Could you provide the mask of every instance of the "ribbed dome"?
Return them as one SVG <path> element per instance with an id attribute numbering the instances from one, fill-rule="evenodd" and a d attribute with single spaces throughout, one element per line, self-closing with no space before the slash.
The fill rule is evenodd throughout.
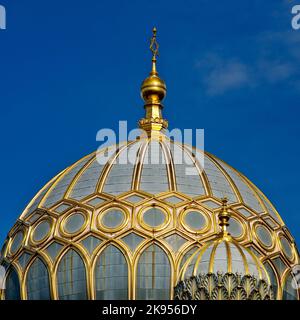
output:
<path id="1" fill-rule="evenodd" d="M 220 273 L 224 274 L 229 273 L 237 273 L 243 275 L 249 275 L 261 280 L 265 280 L 270 286 L 271 284 L 269 276 L 263 265 L 255 255 L 248 249 L 242 246 L 230 237 L 231 238 L 220 238 L 205 245 L 194 253 L 183 266 L 179 278 L 182 280 L 201 274 L 207 274 L 212 273 L 216 274 Z"/>
<path id="2" fill-rule="evenodd" d="M 174 290 L 175 299 L 182 300 L 274 300 L 274 294 L 270 277 L 262 263 L 259 260 L 252 252 L 235 241 L 229 234 L 221 232 L 218 236 L 216 240 L 209 242 L 200 249 L 196 250 L 186 262 L 183 266 L 180 272 L 178 282 Z"/>
<path id="3" fill-rule="evenodd" d="M 278 298 L 282 297 L 284 291 L 283 284 L 292 266 L 298 263 L 298 256 L 294 241 L 275 209 L 263 194 L 244 176 L 215 156 L 171 141 L 165 135 L 158 138 L 144 138 L 103 149 L 88 155 L 57 175 L 34 197 L 10 232 L 2 250 L 3 264 L 9 270 L 10 287 L 15 288 L 18 277 L 22 280 L 22 299 L 38 299 L 49 296 L 54 299 L 128 299 L 166 299 L 174 297 L 173 290 L 183 265 L 200 244 L 203 257 L 196 265 L 196 272 L 227 271 L 248 273 L 265 277 L 267 267 L 269 276 L 277 291 Z M 232 214 L 229 230 L 234 240 L 228 243 L 210 242 L 220 232 L 216 220 L 216 214 L 222 206 L 222 197 L 227 197 Z M 146 289 L 149 270 L 142 265 L 152 261 L 155 275 L 164 270 L 161 282 L 150 282 L 158 286 L 150 290 Z M 80 277 L 65 274 L 74 264 L 78 265 L 81 281 L 77 286 L 62 282 L 65 277 Z M 37 291 L 38 282 L 34 277 L 40 274 L 44 274 L 43 283 L 47 283 L 47 273 L 56 285 L 51 291 Z M 7 289 L 7 299 L 20 297 L 9 294 L 11 290 Z M 94 280 L 85 280 L 90 272 Z M 137 280 L 128 282 L 131 276 Z M 104 274 L 99 274 L 97 270 L 103 270 Z M 296 298 L 296 294 L 292 292 L 291 297 Z M 179 161 L 184 156 L 185 162 Z M 103 285 L 107 290 L 101 291 Z M 261 265 L 262 258 L 265 269 Z M 107 268 L 100 265 L 108 264 Z"/>
<path id="4" fill-rule="evenodd" d="M 38 208 L 45 209 L 50 209 L 63 200 L 72 200 L 84 202 L 93 196 L 101 193 L 116 197 L 131 191 L 139 191 L 154 195 L 158 195 L 167 192 L 181 193 L 187 199 L 203 197 L 212 197 L 216 200 L 226 196 L 230 203 L 243 204 L 247 207 L 241 212 L 247 215 L 252 215 L 245 210 L 249 207 L 254 215 L 259 216 L 266 214 L 282 226 L 282 221 L 276 211 L 262 193 L 245 177 L 228 165 L 214 156 L 207 153 L 203 154 L 200 150 L 193 150 L 188 146 L 182 146 L 167 139 L 160 141 L 144 139 L 126 143 L 93 153 L 80 160 L 70 167 L 63 171 L 43 188 L 25 210 L 21 217 L 24 218 Z M 218 201 L 204 202 L 209 208 L 215 208 L 219 206 Z M 175 197 L 169 201 L 177 202 Z M 128 163 L 124 164 L 128 156 Z M 185 164 L 181 160 L 184 156 Z"/>
<path id="5" fill-rule="evenodd" d="M 207 298 L 210 293 L 205 284 L 209 282 L 220 288 L 222 282 L 223 289 L 212 291 L 213 298 L 235 299 L 239 297 L 264 298 L 272 297 L 265 289 L 265 280 L 260 280 L 258 288 L 251 274 L 269 279 L 276 290 L 275 294 L 278 299 L 299 299 L 298 291 L 292 288 L 291 268 L 300 262 L 294 240 L 276 210 L 262 192 L 243 175 L 221 160 L 210 154 L 170 140 L 165 136 L 168 123 L 162 116 L 162 100 L 166 94 L 166 84 L 157 76 L 156 59 L 158 55 L 158 44 L 156 40 L 156 29 L 154 29 L 150 45 L 152 53 L 152 71 L 142 87 L 145 115 L 139 122 L 141 137 L 136 140 L 101 149 L 81 159 L 60 173 L 41 189 L 28 205 L 8 234 L 1 252 L 0 265 L 6 268 L 6 293 L 0 292 L 0 299 L 38 299 L 172 299 L 178 295 L 174 291 L 182 267 L 188 260 L 188 267 L 196 272 L 206 272 L 205 278 L 196 275 L 196 286 L 200 286 L 199 295 Z M 223 197 L 227 198 L 231 216 L 229 229 L 232 239 L 214 242 L 220 231 L 216 219 L 221 207 L 225 210 Z M 201 260 L 193 262 L 190 258 L 199 247 Z M 223 210 L 222 225 L 225 231 L 227 217 Z M 237 287 L 233 293 L 227 284 L 233 281 Z M 210 271 L 226 273 L 222 279 Z M 241 279 L 232 272 L 242 272 L 246 278 Z M 185 282 L 180 293 L 185 297 Z M 241 283 L 245 286 L 246 290 L 240 290 Z"/>

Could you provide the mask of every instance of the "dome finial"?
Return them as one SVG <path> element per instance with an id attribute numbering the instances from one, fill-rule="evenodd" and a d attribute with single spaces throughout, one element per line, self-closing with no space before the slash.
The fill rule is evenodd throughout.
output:
<path id="1" fill-rule="evenodd" d="M 152 53 L 152 68 L 149 77 L 144 80 L 141 87 L 141 95 L 145 103 L 144 107 L 146 111 L 145 117 L 139 121 L 139 127 L 146 131 L 149 136 L 154 132 L 160 131 L 167 128 L 168 124 L 167 120 L 163 119 L 161 110 L 163 109 L 162 101 L 166 95 L 166 87 L 165 83 L 158 75 L 156 66 L 157 58 L 159 55 L 159 45 L 156 38 L 157 30 L 154 26 L 152 31 L 153 33 L 152 37 L 150 41 L 150 49 Z"/>
<path id="2" fill-rule="evenodd" d="M 156 66 L 156 61 L 157 61 L 156 57 L 159 56 L 159 45 L 156 39 L 156 36 L 157 30 L 155 26 L 152 31 L 153 33 L 153 35 L 150 42 L 150 49 L 152 53 L 152 69 L 151 74 L 153 75 L 157 75 Z"/>
<path id="3" fill-rule="evenodd" d="M 222 208 L 219 214 L 218 215 L 219 221 L 219 225 L 221 229 L 221 234 L 224 236 L 228 236 L 229 234 L 227 230 L 227 228 L 229 225 L 230 214 L 228 211 L 228 201 L 227 197 L 223 197 L 225 198 L 222 198 Z"/>

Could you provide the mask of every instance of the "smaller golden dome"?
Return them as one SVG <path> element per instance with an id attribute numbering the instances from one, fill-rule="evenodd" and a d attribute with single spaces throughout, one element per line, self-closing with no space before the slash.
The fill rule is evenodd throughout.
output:
<path id="1" fill-rule="evenodd" d="M 175 299 L 183 300 L 187 299 L 192 300 L 264 300 L 274 299 L 270 278 L 264 266 L 257 256 L 247 248 L 241 245 L 231 237 L 226 228 L 229 224 L 230 215 L 227 205 L 227 199 L 224 197 L 222 211 L 218 214 L 221 231 L 215 240 L 209 242 L 192 254 L 185 263 L 180 271 L 177 285 L 174 292 Z"/>
<path id="2" fill-rule="evenodd" d="M 187 261 L 180 272 L 180 281 L 201 274 L 207 274 L 212 273 L 217 274 L 219 273 L 224 274 L 228 273 L 233 274 L 237 273 L 242 275 L 253 276 L 257 279 L 264 280 L 270 285 L 270 279 L 263 265 L 253 252 L 239 244 L 228 235 L 224 237 L 222 236 L 213 241 L 208 243 L 194 253 Z"/>

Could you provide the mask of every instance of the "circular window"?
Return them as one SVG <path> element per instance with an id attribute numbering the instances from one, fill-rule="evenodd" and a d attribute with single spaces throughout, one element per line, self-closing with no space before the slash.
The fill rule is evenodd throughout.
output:
<path id="1" fill-rule="evenodd" d="M 271 248 L 273 244 L 273 241 L 272 236 L 269 230 L 263 225 L 257 225 L 257 228 L 256 226 L 255 231 L 257 238 L 261 245 L 267 248 Z"/>
<path id="2" fill-rule="evenodd" d="M 24 232 L 22 231 L 18 231 L 14 237 L 12 243 L 10 247 L 10 252 L 11 254 L 15 254 L 20 248 L 23 242 L 24 236 Z"/>
<path id="3" fill-rule="evenodd" d="M 33 232 L 32 240 L 35 242 L 42 242 L 48 238 L 51 229 L 51 225 L 50 221 L 46 220 L 40 222 L 35 228 Z"/>
<path id="4" fill-rule="evenodd" d="M 81 213 L 74 213 L 67 218 L 64 225 L 64 231 L 69 234 L 75 234 L 79 232 L 84 228 L 86 220 L 86 217 Z"/>
<path id="5" fill-rule="evenodd" d="M 293 260 L 294 256 L 292 247 L 290 243 L 287 239 L 286 237 L 282 236 L 280 238 L 280 244 L 284 254 L 289 260 Z"/>
<path id="6" fill-rule="evenodd" d="M 229 223 L 228 230 L 232 237 L 237 238 L 241 237 L 243 234 L 243 228 L 240 222 L 241 221 L 239 221 L 233 217 L 230 218 Z"/>
<path id="7" fill-rule="evenodd" d="M 106 211 L 101 215 L 100 220 L 100 225 L 105 228 L 107 229 L 114 230 L 119 228 L 123 226 L 126 221 L 126 216 L 124 212 L 121 209 L 117 208 L 113 208 Z"/>
<path id="8" fill-rule="evenodd" d="M 184 213 L 183 220 L 184 226 L 188 229 L 192 231 L 200 232 L 201 231 L 207 226 L 207 221 L 206 217 L 203 213 L 199 211 L 192 210 Z"/>
<path id="9" fill-rule="evenodd" d="M 163 226 L 166 223 L 167 217 L 166 213 L 160 209 L 156 207 L 152 207 L 144 212 L 142 217 L 143 223 L 145 223 L 147 227 L 152 229 L 155 228 L 159 228 Z"/>

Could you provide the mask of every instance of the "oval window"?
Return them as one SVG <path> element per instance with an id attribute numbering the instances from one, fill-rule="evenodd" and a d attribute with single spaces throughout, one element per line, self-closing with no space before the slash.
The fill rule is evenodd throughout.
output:
<path id="1" fill-rule="evenodd" d="M 33 232 L 33 236 L 32 238 L 34 242 L 41 242 L 45 240 L 48 236 L 50 232 L 51 226 L 50 221 L 46 220 L 41 222 L 35 227 L 35 228 Z"/>
<path id="2" fill-rule="evenodd" d="M 71 215 L 66 219 L 64 227 L 65 232 L 69 233 L 70 234 L 74 234 L 80 231 L 84 226 L 86 220 L 85 216 L 81 213 L 75 213 Z"/>
<path id="3" fill-rule="evenodd" d="M 165 213 L 160 209 L 155 207 L 154 207 L 147 210 L 143 213 L 143 221 L 148 227 L 153 228 L 157 228 L 161 226 L 165 223 L 167 218 Z"/>
<path id="4" fill-rule="evenodd" d="M 194 211 L 189 211 L 184 214 L 183 220 L 184 224 L 187 228 L 198 232 L 204 229 L 207 225 L 206 217 L 205 216 L 202 212 L 192 210 Z"/>
<path id="5" fill-rule="evenodd" d="M 20 248 L 23 242 L 24 235 L 23 231 L 18 231 L 14 237 L 10 248 L 10 252 L 11 254 L 15 254 Z"/>
<path id="6" fill-rule="evenodd" d="M 255 232 L 259 242 L 264 246 L 268 248 L 272 247 L 273 241 L 272 236 L 269 230 L 263 225 L 258 225 L 255 230 Z"/>
<path id="7" fill-rule="evenodd" d="M 101 225 L 108 229 L 115 229 L 120 227 L 124 224 L 126 217 L 124 213 L 121 209 L 116 208 L 112 208 L 104 212 L 102 216 L 101 217 Z"/>

